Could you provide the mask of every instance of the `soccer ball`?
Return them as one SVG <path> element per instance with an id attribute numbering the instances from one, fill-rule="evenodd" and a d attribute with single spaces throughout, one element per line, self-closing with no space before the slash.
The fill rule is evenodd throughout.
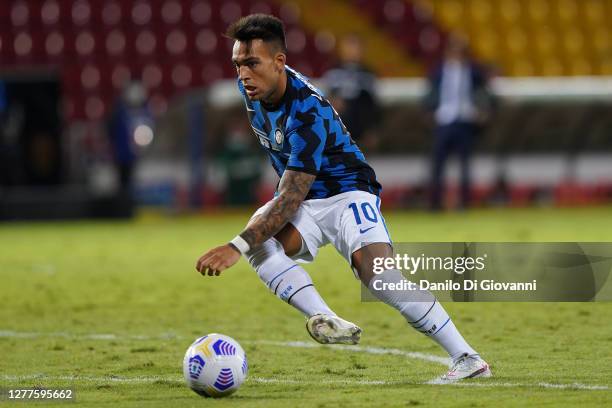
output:
<path id="1" fill-rule="evenodd" d="M 237 390 L 246 378 L 248 371 L 248 365 L 245 352 L 239 344 L 229 336 L 214 333 L 198 338 L 187 350 L 183 362 L 183 372 L 186 383 L 193 391 L 202 396 L 214 398 L 228 396 Z"/>

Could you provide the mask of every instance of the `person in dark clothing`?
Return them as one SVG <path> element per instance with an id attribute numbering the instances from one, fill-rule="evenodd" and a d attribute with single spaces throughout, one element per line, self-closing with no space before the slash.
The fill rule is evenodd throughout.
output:
<path id="1" fill-rule="evenodd" d="M 493 100 L 488 88 L 488 78 L 483 69 L 470 59 L 466 40 L 457 36 L 450 36 L 447 43 L 443 61 L 433 72 L 429 79 L 429 92 L 426 98 L 426 106 L 433 113 L 435 122 L 431 183 L 431 210 L 438 210 L 442 208 L 444 168 L 450 153 L 457 152 L 460 162 L 460 206 L 466 209 L 470 203 L 470 159 L 477 135 L 488 119 L 492 106 Z"/>
<path id="2" fill-rule="evenodd" d="M 366 150 L 376 147 L 377 143 L 376 129 L 379 125 L 381 113 L 379 104 L 376 95 L 376 75 L 366 67 L 363 61 L 364 46 L 361 38 L 353 34 L 344 37 L 341 41 L 339 50 L 341 61 L 339 65 L 325 73 L 322 79 L 328 93 L 329 100 L 341 116 L 353 139 L 359 143 Z"/>
<path id="3" fill-rule="evenodd" d="M 121 96 L 117 99 L 107 125 L 113 156 L 118 173 L 119 184 L 122 192 L 129 192 L 131 187 L 135 163 L 137 158 L 139 146 L 148 141 L 152 138 L 153 118 L 147 103 L 146 89 L 139 82 L 132 82 L 127 84 Z M 144 133 L 145 141 L 141 140 Z M 145 132 L 152 136 L 147 136 Z"/>

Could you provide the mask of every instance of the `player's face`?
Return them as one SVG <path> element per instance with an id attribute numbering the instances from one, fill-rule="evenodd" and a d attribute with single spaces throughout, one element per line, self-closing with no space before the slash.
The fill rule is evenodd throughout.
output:
<path id="1" fill-rule="evenodd" d="M 245 89 L 247 96 L 250 100 L 255 100 L 270 101 L 277 94 L 285 67 L 285 55 L 281 52 L 275 51 L 274 45 L 265 43 L 262 39 L 255 39 L 248 42 L 243 42 L 237 41 L 234 43 L 232 61 L 237 70 L 237 74 Z"/>

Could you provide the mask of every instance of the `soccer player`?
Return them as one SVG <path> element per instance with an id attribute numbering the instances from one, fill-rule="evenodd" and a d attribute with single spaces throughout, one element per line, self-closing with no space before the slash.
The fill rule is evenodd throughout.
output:
<path id="1" fill-rule="evenodd" d="M 380 208 L 380 186 L 372 169 L 331 105 L 306 78 L 286 65 L 286 49 L 283 23 L 270 15 L 255 14 L 241 18 L 229 27 L 226 35 L 234 41 L 232 60 L 238 76 L 238 84 L 254 134 L 269 155 L 272 164 L 280 179 L 274 198 L 255 212 L 245 229 L 228 243 L 210 250 L 198 259 L 196 268 L 203 275 L 213 276 L 232 266 L 244 255 L 261 279 L 275 295 L 303 313 L 307 319 L 306 327 L 313 339 L 324 344 L 334 343 L 357 344 L 362 330 L 356 325 L 337 316 L 320 296 L 307 272 L 295 262 L 312 262 L 321 246 L 331 243 L 348 262 L 359 279 L 377 298 L 396 309 L 417 330 L 432 338 L 447 351 L 453 362 L 452 368 L 441 379 L 448 380 L 491 376 L 489 366 L 463 338 L 442 306 L 429 291 L 401 292 L 375 289 L 402 282 L 404 278 L 399 270 L 391 269 L 377 275 L 373 273 L 373 260 L 377 257 L 393 257 L 393 247 Z"/>

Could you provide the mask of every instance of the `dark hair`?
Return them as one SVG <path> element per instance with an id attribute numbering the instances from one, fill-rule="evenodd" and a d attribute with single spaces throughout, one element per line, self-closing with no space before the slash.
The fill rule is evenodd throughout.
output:
<path id="1" fill-rule="evenodd" d="M 284 53 L 286 50 L 286 46 L 284 28 L 283 24 L 281 20 L 271 15 L 261 14 L 251 14 L 240 19 L 230 25 L 227 30 L 226 36 L 234 40 L 242 42 L 247 42 L 256 39 L 260 39 L 267 43 L 276 43 Z"/>

